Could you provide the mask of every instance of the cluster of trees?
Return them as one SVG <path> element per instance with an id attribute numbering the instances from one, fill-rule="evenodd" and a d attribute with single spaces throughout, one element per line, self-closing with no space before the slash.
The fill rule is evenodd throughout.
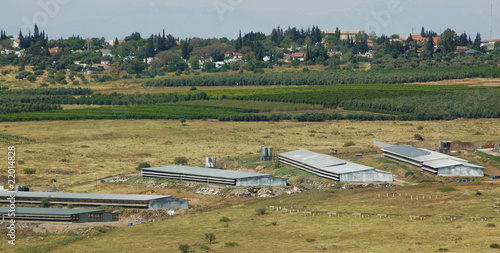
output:
<path id="1" fill-rule="evenodd" d="M 327 112 L 307 112 L 305 113 L 284 113 L 262 114 L 237 114 L 229 116 L 221 116 L 217 119 L 220 121 L 274 121 L 291 120 L 295 120 L 303 122 L 320 122 L 328 120 L 360 120 L 364 121 L 387 120 L 394 120 L 398 117 L 391 115 L 374 114 L 362 113 L 350 113 L 346 114 Z"/>
<path id="2" fill-rule="evenodd" d="M 500 90 L 498 89 L 490 89 L 480 92 L 476 91 L 452 93 L 436 95 L 435 94 L 406 97 L 376 98 L 367 100 L 352 100 L 343 102 L 344 109 L 369 111 L 404 115 L 406 119 L 423 120 L 450 120 L 458 118 L 496 118 L 500 117 Z"/>
<path id="3" fill-rule="evenodd" d="M 146 81 L 144 85 L 148 87 L 170 86 L 174 87 L 191 86 L 223 86 L 250 85 L 254 86 L 271 85 L 278 85 L 282 86 L 293 85 L 322 85 L 345 84 L 368 83 L 403 83 L 424 82 L 475 77 L 491 77 L 495 78 L 500 76 L 500 69 L 493 65 L 489 66 L 461 66 L 459 67 L 443 67 L 439 68 L 417 67 L 416 69 L 404 70 L 394 70 L 396 69 L 361 71 L 313 71 L 257 74 L 237 73 L 221 75 L 205 76 L 183 76 L 172 78 L 165 78 Z"/>
<path id="4" fill-rule="evenodd" d="M 191 105 L 134 105 L 130 106 L 107 107 L 67 110 L 48 111 L 40 112 L 26 112 L 6 114 L 0 114 L 0 122 L 7 121 L 22 121 L 45 120 L 63 120 L 86 119 L 94 119 L 98 120 L 103 119 L 210 119 L 216 119 L 220 116 L 247 113 L 254 113 L 258 112 L 257 110 L 222 107 L 218 107 Z"/>

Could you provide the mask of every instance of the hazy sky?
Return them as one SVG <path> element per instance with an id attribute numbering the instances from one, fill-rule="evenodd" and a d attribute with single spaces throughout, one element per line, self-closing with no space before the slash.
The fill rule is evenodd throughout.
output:
<path id="1" fill-rule="evenodd" d="M 160 0 L 43 0 L 3 0 L 0 18 L 0 28 L 17 37 L 20 29 L 24 32 L 31 30 L 35 22 L 48 33 L 51 39 L 66 38 L 74 34 L 85 37 L 105 37 L 108 41 L 116 37 L 121 38 L 134 32 L 140 32 L 143 37 L 148 37 L 153 33 L 158 33 L 163 30 L 179 38 L 198 37 L 206 38 L 219 37 L 237 38 L 240 28 L 243 33 L 257 31 L 269 34 L 271 30 L 279 25 L 284 28 L 290 26 L 305 27 L 316 25 L 325 30 L 333 29 L 374 31 L 379 35 L 419 33 L 422 25 L 439 33 L 450 27 L 458 33 L 466 31 L 474 38 L 477 32 L 481 33 L 483 39 L 490 39 L 490 0 L 349 0 L 313 0 L 309 1 L 287 0 L 188 0 L 182 1 Z M 493 38 L 500 38 L 500 1 L 493 0 Z"/>

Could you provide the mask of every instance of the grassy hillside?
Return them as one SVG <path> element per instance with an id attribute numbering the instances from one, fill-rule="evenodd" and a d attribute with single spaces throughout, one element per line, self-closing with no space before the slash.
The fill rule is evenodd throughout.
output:
<path id="1" fill-rule="evenodd" d="M 385 189 L 370 189 L 319 191 L 285 196 L 279 198 L 242 201 L 240 205 L 207 212 L 183 215 L 168 220 L 127 227 L 85 238 L 80 238 L 68 232 L 66 241 L 55 235 L 48 235 L 42 240 L 36 237 L 20 244 L 18 252 L 41 252 L 45 249 L 52 249 L 56 252 L 179 252 L 179 245 L 188 244 L 194 252 L 316 252 L 320 251 L 335 252 L 405 252 L 409 251 L 424 252 L 448 251 L 453 252 L 497 252 L 488 246 L 500 241 L 498 236 L 499 216 L 493 210 L 494 197 L 500 196 L 500 185 L 474 184 L 465 186 L 452 185 L 456 190 L 442 193 L 436 184 L 420 187 Z M 279 206 L 291 206 L 311 210 L 371 213 L 376 214 L 364 218 L 349 214 L 338 217 L 330 217 L 324 214 L 319 216 L 304 216 L 303 212 L 290 214 L 282 211 L 273 211 L 268 207 L 272 205 Z M 488 221 L 471 221 L 470 217 L 477 216 L 496 217 Z M 455 221 L 441 220 L 440 216 L 448 215 L 463 216 Z M 210 244 L 205 239 L 205 233 L 213 233 L 217 239 Z M 410 220 L 410 215 L 431 215 L 424 220 Z M 378 213 L 402 215 L 389 218 L 379 218 Z M 255 209 L 266 208 L 266 214 L 260 215 Z M 394 197 L 385 198 L 387 192 L 396 193 Z M 410 200 L 410 196 L 415 197 L 420 194 L 420 200 Z M 222 217 L 227 217 L 230 221 L 220 221 Z"/>

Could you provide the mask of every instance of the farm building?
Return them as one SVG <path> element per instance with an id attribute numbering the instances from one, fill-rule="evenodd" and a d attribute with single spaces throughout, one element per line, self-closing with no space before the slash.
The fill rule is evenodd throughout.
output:
<path id="1" fill-rule="evenodd" d="M 104 210 L 78 209 L 43 208 L 38 208 L 16 207 L 15 212 L 15 217 L 9 217 L 9 207 L 0 207 L 0 214 L 2 218 L 2 221 L 12 219 L 30 221 L 48 221 L 71 222 L 75 223 L 94 222 L 104 222 L 119 221 L 119 213 L 112 213 L 104 212 Z"/>
<path id="2" fill-rule="evenodd" d="M 234 171 L 218 169 L 210 169 L 204 168 L 175 165 L 174 166 L 170 166 L 151 168 L 144 168 L 141 173 L 143 177 L 167 178 L 172 179 L 210 183 L 231 185 L 240 186 L 287 186 L 287 182 L 286 179 L 273 177 L 269 174 Z"/>
<path id="3" fill-rule="evenodd" d="M 363 182 L 386 181 L 393 181 L 393 174 L 388 172 L 377 170 L 373 168 L 339 159 L 328 155 L 313 152 L 303 149 L 295 151 L 279 154 L 278 157 L 280 162 L 295 168 L 303 170 L 323 178 L 344 182 Z"/>
<path id="4" fill-rule="evenodd" d="M 7 198 L 12 194 L 15 194 L 15 199 L 17 204 L 39 205 L 43 199 L 50 198 L 50 203 L 56 205 L 67 205 L 71 204 L 75 206 L 110 206 L 128 208 L 133 208 L 154 210 L 161 209 L 173 209 L 188 208 L 188 200 L 172 198 L 172 196 L 162 195 L 144 195 L 122 194 L 104 194 L 82 193 L 43 192 L 21 192 L 4 191 L 0 193 L 0 203 L 10 203 Z"/>
<path id="5" fill-rule="evenodd" d="M 405 145 L 392 145 L 388 144 L 382 149 L 384 157 L 390 158 L 395 160 L 413 165 L 429 172 L 437 174 L 439 176 L 475 176 L 480 177 L 484 176 L 484 167 L 471 164 L 466 160 L 437 152 Z"/>

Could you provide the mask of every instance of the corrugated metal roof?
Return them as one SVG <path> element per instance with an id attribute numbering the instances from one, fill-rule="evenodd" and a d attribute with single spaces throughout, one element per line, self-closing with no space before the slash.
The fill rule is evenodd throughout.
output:
<path id="1" fill-rule="evenodd" d="M 387 151 L 395 153 L 405 157 L 410 160 L 427 166 L 431 168 L 437 169 L 447 167 L 461 165 L 467 166 L 471 166 L 468 161 L 463 159 L 444 154 L 437 152 L 424 149 L 417 148 L 406 145 L 400 145 L 396 146 L 392 146 L 381 149 L 387 152 Z M 474 164 L 472 167 L 481 168 L 485 168 Z"/>
<path id="2" fill-rule="evenodd" d="M 342 174 L 370 170 L 374 170 L 374 168 L 358 164 L 353 163 L 343 160 L 327 155 L 323 154 L 319 154 L 305 149 L 283 153 L 278 155 L 316 168 L 325 171 L 332 173 L 338 174 Z"/>
<path id="3" fill-rule="evenodd" d="M 20 207 L 16 207 L 15 212 L 15 213 L 20 214 L 45 214 L 66 215 L 78 214 L 87 213 L 94 213 L 98 212 L 101 213 L 105 211 L 103 210 L 89 209 L 73 209 L 51 208 L 34 208 Z M 0 213 L 8 213 L 10 208 L 6 207 L 0 207 Z"/>
<path id="4" fill-rule="evenodd" d="M 443 168 L 452 166 L 461 165 L 462 163 L 460 162 L 447 159 L 440 159 L 442 160 L 437 160 L 425 162 L 423 164 L 426 166 L 433 168 Z"/>
<path id="5" fill-rule="evenodd" d="M 161 172 L 172 173 L 201 176 L 210 177 L 224 178 L 233 179 L 245 178 L 258 177 L 267 177 L 272 175 L 267 174 L 248 172 L 234 171 L 228 170 L 203 168 L 177 165 L 169 166 L 151 168 L 147 168 L 142 170 Z"/>
<path id="6" fill-rule="evenodd" d="M 406 145 L 399 145 L 395 146 L 390 146 L 383 149 L 384 150 L 390 151 L 407 157 L 412 157 L 412 158 L 426 155 L 430 155 L 430 152 L 425 150 L 420 149 Z"/>
<path id="7" fill-rule="evenodd" d="M 165 195 L 148 195 L 126 194 L 107 194 L 85 193 L 76 193 L 54 192 L 26 192 L 20 191 L 16 192 L 10 191 L 0 191 L 0 197 L 9 197 L 12 193 L 19 197 L 28 197 L 45 198 L 49 197 L 56 198 L 81 199 L 109 200 L 120 200 L 145 201 L 158 199 L 163 198 L 170 198 L 173 196 Z"/>

